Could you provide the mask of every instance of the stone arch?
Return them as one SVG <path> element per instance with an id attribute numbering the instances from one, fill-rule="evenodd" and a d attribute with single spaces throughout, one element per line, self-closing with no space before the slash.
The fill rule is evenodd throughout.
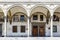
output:
<path id="1" fill-rule="evenodd" d="M 59 21 L 60 20 L 59 17 L 60 17 L 60 6 L 57 6 L 54 8 L 54 12 L 53 12 L 53 19 L 54 21 Z M 54 20 L 56 18 L 56 20 Z M 54 18 L 54 17 L 56 17 Z"/>
<path id="2" fill-rule="evenodd" d="M 4 13 L 2 9 L 0 7 L 0 12 L 4 17 Z"/>
<path id="3" fill-rule="evenodd" d="M 53 13 L 54 15 L 54 13 L 60 6 L 58 5 L 54 8 Z"/>
<path id="4" fill-rule="evenodd" d="M 41 5 L 40 7 L 40 5 L 36 5 L 35 8 L 33 5 L 33 9 L 32 7 L 30 14 L 30 18 L 31 20 L 31 15 L 33 15 L 33 14 L 38 12 L 43 14 L 45 16 L 47 24 L 48 24 L 49 19 L 50 21 L 50 17 L 51 17 L 49 8 L 46 7 Z"/>
<path id="5" fill-rule="evenodd" d="M 20 8 L 25 11 L 23 13 L 27 14 L 27 12 L 24 6 L 22 5 L 13 5 L 7 8 L 7 14 L 9 10 L 15 7 L 20 7 L 19 10 Z"/>
<path id="6" fill-rule="evenodd" d="M 4 11 L 4 10 L 0 5 L 0 14 L 1 12 L 3 16 L 5 16 Z"/>
<path id="7" fill-rule="evenodd" d="M 30 18 L 32 14 L 39 12 L 46 16 L 49 15 L 50 17 L 50 11 L 48 7 L 41 5 L 36 5 L 38 6 L 33 6 L 31 9 L 30 14 Z M 41 8 L 42 8 L 42 9 L 41 10 Z M 45 11 L 45 12 L 44 13 L 44 11 Z M 46 13 L 46 14 L 45 15 L 45 13 Z"/>
<path id="8" fill-rule="evenodd" d="M 30 17 L 31 15 L 32 10 L 33 10 L 38 7 L 41 7 L 46 9 L 50 12 L 50 10 L 48 6 L 42 5 L 36 5 L 32 7 L 30 13 Z M 50 14 L 50 15 L 51 15 L 52 14 Z"/>
<path id="9" fill-rule="evenodd" d="M 53 13 L 54 15 L 54 12 L 59 12 L 60 8 L 60 6 L 56 6 L 54 9 Z"/>
<path id="10" fill-rule="evenodd" d="M 26 10 L 22 7 L 18 5 L 19 6 L 15 5 L 11 7 L 8 9 L 7 15 L 7 19 L 8 18 L 11 24 L 12 20 L 14 14 L 19 12 L 22 13 L 24 13 L 27 17 L 27 13 Z"/>

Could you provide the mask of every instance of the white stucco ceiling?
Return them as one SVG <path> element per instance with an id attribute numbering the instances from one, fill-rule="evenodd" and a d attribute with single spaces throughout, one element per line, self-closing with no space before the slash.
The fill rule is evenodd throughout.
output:
<path id="1" fill-rule="evenodd" d="M 14 6 L 16 7 L 12 7 L 10 10 L 12 14 L 12 15 L 16 13 L 17 12 L 21 12 L 27 14 L 26 10 L 23 8 L 19 6 Z"/>
<path id="2" fill-rule="evenodd" d="M 46 15 L 47 15 L 48 9 L 44 7 L 40 6 L 36 6 L 38 7 L 33 8 L 30 14 L 31 15 L 36 12 L 41 12 L 45 14 Z"/>

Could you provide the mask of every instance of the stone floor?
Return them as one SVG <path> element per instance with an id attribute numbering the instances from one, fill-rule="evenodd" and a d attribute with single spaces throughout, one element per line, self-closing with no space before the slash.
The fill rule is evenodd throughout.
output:
<path id="1" fill-rule="evenodd" d="M 26 37 L 22 38 L 18 37 L 19 38 L 15 37 L 4 37 L 6 38 L 2 37 L 4 38 L 0 38 L 0 40 L 60 40 L 60 38 L 54 37 L 56 38 L 52 37 L 33 37 L 27 38 L 29 37 L 25 38 Z"/>

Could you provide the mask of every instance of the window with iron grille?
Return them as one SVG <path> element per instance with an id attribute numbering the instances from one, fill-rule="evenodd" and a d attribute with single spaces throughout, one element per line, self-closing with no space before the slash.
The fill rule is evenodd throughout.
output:
<path id="1" fill-rule="evenodd" d="M 17 26 L 13 26 L 13 32 L 17 32 Z"/>
<path id="2" fill-rule="evenodd" d="M 25 32 L 25 26 L 21 26 L 21 32 Z"/>

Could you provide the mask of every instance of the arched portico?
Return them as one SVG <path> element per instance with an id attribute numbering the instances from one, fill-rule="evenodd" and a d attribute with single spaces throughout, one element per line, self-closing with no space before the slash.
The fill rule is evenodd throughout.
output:
<path id="1" fill-rule="evenodd" d="M 27 24 L 27 18 L 28 18 L 26 10 L 22 7 L 18 6 L 13 6 L 15 7 L 10 8 L 7 14 L 7 29 L 10 29 L 8 30 L 7 31 L 7 36 L 27 36 L 28 32 L 27 34 L 28 29 L 27 31 L 28 25 L 27 26 L 28 22 Z M 9 24 L 9 28 L 8 26 Z M 10 33 L 12 34 L 9 34 Z"/>
<path id="2" fill-rule="evenodd" d="M 48 26 L 46 25 L 50 24 L 50 13 L 48 9 L 43 6 L 35 6 L 37 7 L 33 8 L 30 14 L 30 26 L 31 24 L 30 30 L 33 30 L 29 33 L 32 33 L 30 35 L 31 37 L 31 35 L 35 37 L 36 36 L 46 36 L 46 34 L 47 33 L 45 33 Z M 50 31 L 46 32 L 49 33 L 49 32 Z M 49 35 L 50 34 L 47 35 L 48 37 Z M 49 30 L 49 29 L 48 28 L 48 30 Z M 42 31 L 41 32 L 41 30 L 42 30 Z"/>
<path id="3" fill-rule="evenodd" d="M 60 6 L 57 6 L 54 11 L 53 16 L 53 36 L 58 37 L 60 36 L 60 29 L 59 31 L 60 27 Z"/>

